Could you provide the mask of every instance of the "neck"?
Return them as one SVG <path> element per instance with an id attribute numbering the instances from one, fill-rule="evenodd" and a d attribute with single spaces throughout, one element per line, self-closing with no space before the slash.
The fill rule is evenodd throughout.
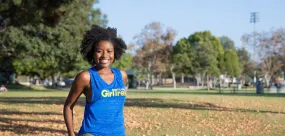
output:
<path id="1" fill-rule="evenodd" d="M 102 67 L 95 66 L 96 71 L 99 73 L 105 74 L 112 73 L 111 68 L 109 67 L 104 67 L 106 68 Z"/>

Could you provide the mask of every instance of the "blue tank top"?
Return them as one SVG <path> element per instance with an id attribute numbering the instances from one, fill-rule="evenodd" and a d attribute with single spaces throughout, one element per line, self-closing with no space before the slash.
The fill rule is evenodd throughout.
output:
<path id="1" fill-rule="evenodd" d="M 108 84 L 104 81 L 96 71 L 95 67 L 93 67 L 88 69 L 90 76 L 90 81 L 92 93 L 92 99 L 90 104 L 86 101 L 84 114 L 84 118 L 82 122 L 82 125 L 78 133 L 80 135 L 85 133 L 89 133 L 96 136 L 125 136 L 123 109 L 126 96 L 126 91 L 120 70 L 119 69 L 111 68 L 114 75 L 114 79 L 112 83 Z"/>

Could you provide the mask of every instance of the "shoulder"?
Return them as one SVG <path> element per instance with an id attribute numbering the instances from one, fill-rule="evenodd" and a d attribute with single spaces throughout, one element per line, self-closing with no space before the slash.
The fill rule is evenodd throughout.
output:
<path id="1" fill-rule="evenodd" d="M 89 84 L 90 80 L 90 74 L 88 70 L 85 70 L 81 72 L 76 76 L 75 81 L 76 82 L 78 83 Z"/>
<path id="2" fill-rule="evenodd" d="M 126 72 L 122 70 L 119 70 L 122 76 L 124 83 L 127 84 L 128 80 L 127 82 L 128 78 L 128 77 Z"/>
<path id="3" fill-rule="evenodd" d="M 121 70 L 120 71 L 121 73 L 123 78 L 126 77 L 127 77 L 127 73 L 125 71 Z"/>
<path id="4" fill-rule="evenodd" d="M 90 75 L 88 70 L 86 70 L 81 72 L 76 76 L 69 93 L 68 97 L 68 101 L 76 101 L 76 100 L 89 85 L 90 81 Z"/>
<path id="5" fill-rule="evenodd" d="M 121 70 L 117 68 L 111 68 L 117 72 L 115 73 L 120 73 L 121 74 L 123 78 L 127 77 L 127 73 L 123 70 Z"/>

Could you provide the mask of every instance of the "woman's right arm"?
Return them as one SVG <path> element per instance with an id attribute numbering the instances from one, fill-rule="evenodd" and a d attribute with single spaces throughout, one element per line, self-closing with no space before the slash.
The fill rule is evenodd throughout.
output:
<path id="1" fill-rule="evenodd" d="M 65 123 L 68 131 L 68 135 L 70 136 L 74 136 L 73 118 L 73 108 L 81 94 L 82 94 L 85 88 L 89 85 L 90 79 L 90 75 L 88 71 L 84 71 L 77 75 L 73 83 L 70 91 L 67 97 L 65 102 L 63 111 Z"/>

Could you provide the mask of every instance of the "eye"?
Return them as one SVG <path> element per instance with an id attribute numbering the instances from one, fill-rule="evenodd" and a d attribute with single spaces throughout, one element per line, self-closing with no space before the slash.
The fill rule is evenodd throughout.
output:
<path id="1" fill-rule="evenodd" d="M 99 50 L 94 51 L 97 53 L 101 53 L 103 51 Z"/>
<path id="2" fill-rule="evenodd" d="M 110 50 L 106 52 L 111 53 L 114 52 Z"/>

